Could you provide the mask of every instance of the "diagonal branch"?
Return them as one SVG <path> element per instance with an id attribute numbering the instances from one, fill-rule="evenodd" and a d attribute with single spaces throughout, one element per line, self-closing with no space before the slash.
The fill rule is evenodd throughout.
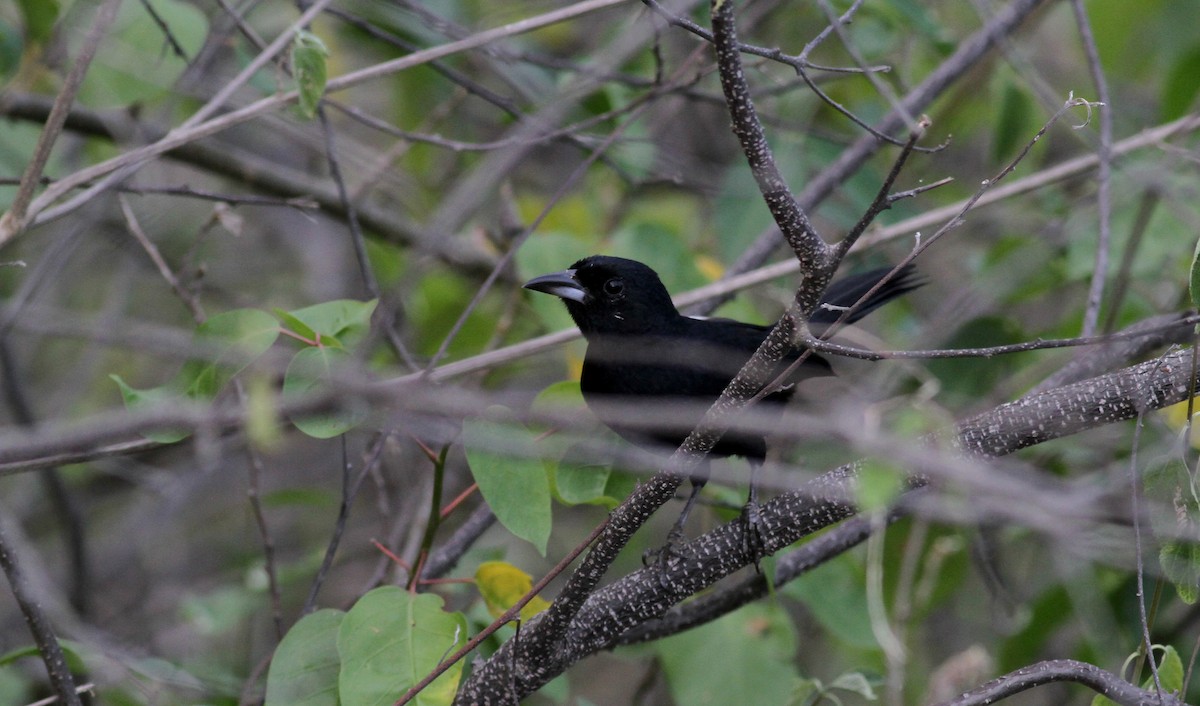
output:
<path id="1" fill-rule="evenodd" d="M 979 31 L 959 43 L 955 51 L 901 100 L 901 105 L 909 114 L 919 114 L 950 86 L 984 58 L 1000 39 L 1012 33 L 1036 10 L 1051 0 L 1013 0 Z M 862 136 L 812 179 L 795 198 L 804 209 L 812 210 L 826 198 L 885 144 L 872 134 Z M 728 270 L 727 277 L 754 269 L 767 260 L 777 247 L 777 234 L 769 228 L 750 246 Z M 890 135 L 904 125 L 903 115 L 893 110 L 873 127 L 876 132 Z M 710 313 L 722 300 L 709 301 L 701 313 Z"/>
<path id="2" fill-rule="evenodd" d="M 983 706 L 996 703 L 1008 697 L 1042 685 L 1059 682 L 1073 682 L 1082 684 L 1122 706 L 1183 706 L 1183 701 L 1172 695 L 1151 693 L 1125 681 L 1116 675 L 1093 665 L 1075 660 L 1063 659 L 1044 661 L 1027 666 L 998 678 L 949 701 L 942 702 L 936 706 Z"/>
<path id="3" fill-rule="evenodd" d="M 232 127 L 284 106 L 296 100 L 299 92 L 291 90 L 260 99 L 246 106 L 192 125 L 176 128 L 155 142 L 82 169 L 54 183 L 30 204 L 27 219 L 32 218 L 34 223 L 41 223 L 64 215 L 70 210 L 61 206 L 51 210 L 50 205 L 74 189 L 132 165 L 136 165 L 182 146 Z M 328 93 L 346 89 L 385 76 L 412 68 L 449 55 L 477 48 L 499 40 L 565 21 L 618 4 L 624 0 L 584 0 L 579 3 L 478 33 L 459 41 L 453 41 L 330 79 L 325 86 Z M 21 228 L 0 219 L 0 247 L 20 233 Z"/>
<path id="4" fill-rule="evenodd" d="M 820 287 L 810 286 L 804 289 L 813 290 L 804 298 L 813 300 L 805 310 L 810 311 L 828 281 L 830 250 L 810 222 L 807 214 L 793 195 L 778 168 L 752 101 L 741 58 L 734 21 L 732 0 L 713 0 L 713 37 L 721 83 L 734 130 L 759 189 L 781 233 L 792 249 L 806 277 L 816 276 Z"/>
<path id="5" fill-rule="evenodd" d="M 755 560 L 742 541 L 740 524 L 734 521 L 693 540 L 680 552 L 685 559 L 670 565 L 638 570 L 599 590 L 585 602 L 551 660 L 547 654 L 531 655 L 523 650 L 515 654 L 512 640 L 504 645 L 485 662 L 477 666 L 459 696 L 460 703 L 516 687 L 518 698 L 531 693 L 571 664 L 629 639 L 638 640 L 646 631 L 665 636 L 664 625 L 684 630 L 762 596 L 767 583 L 747 584 L 715 610 L 703 601 L 688 603 L 668 613 L 676 603 L 751 563 Z M 1132 419 L 1145 410 L 1158 409 L 1186 399 L 1193 384 L 1189 350 L 1181 350 L 1151 361 L 1082 382 L 1029 396 L 960 422 L 954 436 L 956 448 L 973 456 L 1002 457 L 1024 448 L 1105 425 Z M 856 467 L 849 465 L 831 471 L 771 500 L 762 506 L 763 537 L 768 553 L 779 551 L 802 538 L 856 514 L 851 499 Z M 793 577 L 867 538 L 871 528 L 861 517 L 854 519 L 779 561 L 785 577 Z M 521 661 L 533 657 L 554 665 L 550 670 L 527 668 Z M 918 474 L 909 479 L 913 491 L 927 484 L 927 476 Z M 541 619 L 523 627 L 523 636 L 541 629 Z M 518 681 L 506 669 L 516 658 Z M 489 685 L 480 681 L 499 678 Z"/>
<path id="6" fill-rule="evenodd" d="M 108 27 L 116 17 L 121 0 L 107 0 L 98 10 L 78 56 L 70 70 L 47 118 L 44 128 L 34 149 L 34 153 L 22 176 L 19 188 L 8 211 L 0 219 L 0 234 L 7 232 L 18 232 L 25 227 L 34 192 L 39 184 L 54 144 L 61 133 L 74 100 L 89 66 L 96 53 Z M 6 238 L 0 235 L 1 246 Z"/>

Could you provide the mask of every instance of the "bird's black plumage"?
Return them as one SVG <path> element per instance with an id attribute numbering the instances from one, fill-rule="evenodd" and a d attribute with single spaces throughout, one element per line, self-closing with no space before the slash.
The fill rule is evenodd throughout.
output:
<path id="1" fill-rule="evenodd" d="M 607 256 L 593 256 L 577 261 L 567 270 L 531 279 L 524 287 L 560 297 L 588 343 L 580 384 L 586 402 L 600 420 L 630 442 L 646 447 L 677 447 L 764 340 L 770 328 L 726 319 L 698 319 L 680 315 L 655 270 L 637 261 Z M 816 329 L 831 323 L 890 272 L 890 267 L 852 275 L 832 283 L 818 308 L 810 319 Z M 711 451 L 715 456 L 741 455 L 753 460 L 763 460 L 767 449 L 764 434 L 728 432 Z M 911 266 L 886 283 L 846 319 L 852 323 L 888 301 L 919 286 Z M 804 379 L 833 374 L 827 361 L 811 353 L 789 376 L 786 387 L 769 393 L 762 401 L 767 404 L 782 404 L 791 396 L 794 384 Z M 671 409 L 654 428 L 628 422 L 630 406 L 649 401 Z M 802 351 L 794 350 L 778 364 L 777 376 L 798 358 Z"/>

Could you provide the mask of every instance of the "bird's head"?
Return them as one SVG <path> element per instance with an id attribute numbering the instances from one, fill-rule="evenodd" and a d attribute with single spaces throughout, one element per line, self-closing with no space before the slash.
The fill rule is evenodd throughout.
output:
<path id="1" fill-rule="evenodd" d="M 579 260 L 566 270 L 536 277 L 525 283 L 525 288 L 554 295 L 562 299 L 573 319 L 585 336 L 623 334 L 638 334 L 670 326 L 679 316 L 667 290 L 654 270 L 642 263 L 624 258 L 596 255 Z"/>

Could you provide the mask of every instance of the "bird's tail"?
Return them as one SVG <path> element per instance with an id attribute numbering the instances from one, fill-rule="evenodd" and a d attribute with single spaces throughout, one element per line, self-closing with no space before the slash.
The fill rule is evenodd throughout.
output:
<path id="1" fill-rule="evenodd" d="M 810 322 L 814 324 L 832 324 L 840 318 L 844 310 L 853 305 L 885 276 L 892 271 L 891 266 L 851 275 L 833 282 L 826 291 L 821 303 L 813 313 Z M 874 293 L 848 316 L 845 323 L 854 323 L 887 302 L 919 287 L 924 283 L 912 264 L 903 267 L 897 274 Z"/>

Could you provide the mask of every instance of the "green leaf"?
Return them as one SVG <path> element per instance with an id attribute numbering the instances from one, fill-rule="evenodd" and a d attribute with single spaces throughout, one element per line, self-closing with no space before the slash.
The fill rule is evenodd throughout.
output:
<path id="1" fill-rule="evenodd" d="M 269 313 L 255 309 L 236 309 L 213 316 L 198 327 L 193 339 L 205 358 L 188 361 L 180 375 L 179 388 L 184 390 L 190 399 L 213 399 L 231 379 L 261 356 L 273 345 L 279 334 L 279 324 Z"/>
<path id="2" fill-rule="evenodd" d="M 268 349 L 279 335 L 279 324 L 270 314 L 260 310 L 246 308 L 232 310 L 211 316 L 196 329 L 196 341 L 223 346 L 218 362 L 230 365 L 247 365 Z"/>
<path id="3" fill-rule="evenodd" d="M 1188 466 L 1176 459 L 1149 467 L 1145 474 L 1144 483 L 1146 498 L 1172 511 L 1152 514 L 1153 530 L 1165 539 L 1158 555 L 1164 576 L 1174 584 L 1180 599 L 1189 604 L 1194 604 L 1200 596 L 1200 543 L 1170 537 L 1193 537 L 1200 526 L 1200 506 L 1195 495 Z"/>
<path id="4" fill-rule="evenodd" d="M 829 689 L 838 689 L 857 694 L 866 700 L 873 701 L 877 699 L 876 693 L 872 687 L 871 682 L 866 676 L 860 672 L 848 672 L 840 675 L 833 680 L 829 686 Z"/>
<path id="5" fill-rule="evenodd" d="M 535 398 L 531 406 L 532 410 L 539 415 L 552 416 L 564 411 L 571 411 L 584 408 L 586 403 L 583 398 L 579 382 L 571 380 L 554 383 L 541 390 Z"/>
<path id="6" fill-rule="evenodd" d="M 291 361 L 285 374 L 283 393 L 285 398 L 291 396 L 298 397 L 316 390 L 328 388 L 333 382 L 333 369 L 349 360 L 350 354 L 342 349 L 327 347 L 308 347 L 301 350 Z M 292 418 L 292 422 L 302 432 L 315 438 L 324 439 L 339 436 L 357 425 L 365 417 L 361 412 L 343 411 Z"/>
<path id="7" fill-rule="evenodd" d="M 6 83 L 20 67 L 25 46 L 25 41 L 20 28 L 0 17 L 0 82 Z M 0 267 L 7 266 L 11 263 L 0 261 Z"/>
<path id="8" fill-rule="evenodd" d="M 17 0 L 24 21 L 25 35 L 30 41 L 42 43 L 49 39 L 60 12 L 60 0 Z"/>
<path id="9" fill-rule="evenodd" d="M 137 104 L 147 107 L 172 95 L 182 74 L 199 53 L 209 32 L 209 21 L 205 13 L 196 3 L 185 0 L 153 0 L 154 14 L 148 13 L 143 2 L 123 2 L 118 16 L 88 69 L 79 93 L 80 104 L 95 108 L 113 107 Z M 163 32 L 169 32 L 173 42 L 168 45 Z M 46 0 L 30 0 L 36 5 Z M 175 45 L 181 49 L 182 56 L 175 51 Z"/>
<path id="10" fill-rule="evenodd" d="M 1200 46 L 1182 55 L 1169 70 L 1164 83 L 1161 102 L 1162 118 L 1164 122 L 1177 119 L 1188 113 L 1200 90 Z"/>
<path id="11" fill-rule="evenodd" d="M 802 678 L 796 681 L 792 694 L 789 696 L 788 706 L 809 706 L 815 704 L 823 691 L 822 683 L 816 679 Z"/>
<path id="12" fill-rule="evenodd" d="M 341 662 L 337 644 L 339 629 L 346 615 L 342 610 L 322 609 L 303 617 L 289 630 L 277 648 L 272 659 L 267 679 L 265 706 L 338 706 L 338 682 Z"/>
<path id="13" fill-rule="evenodd" d="M 441 597 L 431 594 L 412 594 L 396 586 L 387 586 L 367 592 L 347 613 L 340 627 L 336 643 L 342 666 L 339 679 L 340 702 L 342 706 L 388 706 L 418 681 L 431 672 L 442 660 L 467 641 L 467 624 L 462 614 L 444 611 Z M 438 706 L 451 703 L 462 672 L 462 662 L 451 667 L 418 695 L 413 703 L 423 706 Z"/>
<path id="14" fill-rule="evenodd" d="M 333 300 L 289 312 L 278 312 L 287 324 L 297 333 L 312 341 L 316 341 L 319 337 L 322 345 L 334 344 L 340 347 L 351 347 L 369 328 L 371 316 L 377 306 L 377 300 L 362 301 L 352 300 Z"/>
<path id="15" fill-rule="evenodd" d="M 301 320 L 291 313 L 275 307 L 274 311 L 279 318 L 285 328 L 304 339 L 311 345 L 315 345 L 318 340 L 318 334 L 311 328 Z"/>
<path id="16" fill-rule="evenodd" d="M 1164 651 L 1158 662 L 1158 673 L 1161 684 L 1164 691 L 1177 692 L 1183 688 L 1185 672 L 1181 658 L 1177 651 L 1170 645 L 1161 646 L 1157 645 L 1155 647 Z M 1155 687 L 1152 674 L 1144 683 L 1142 689 L 1151 690 Z"/>
<path id="17" fill-rule="evenodd" d="M 238 309 L 213 316 L 198 327 L 193 337 L 198 353 L 207 357 L 193 359 L 187 362 L 174 381 L 166 385 L 147 389 L 132 388 L 118 375 L 110 375 L 120 390 L 127 409 L 138 409 L 169 402 L 179 403 L 188 400 L 209 400 L 215 397 L 230 380 L 269 349 L 278 336 L 278 322 L 266 312 L 253 309 Z M 160 430 L 143 433 L 146 438 L 161 443 L 173 443 L 187 437 L 191 432 L 184 430 Z"/>
<path id="18" fill-rule="evenodd" d="M 657 221 L 634 222 L 622 229 L 612 238 L 609 250 L 612 254 L 644 262 L 658 272 L 669 291 L 676 292 L 706 284 L 707 280 L 696 267 L 695 246 L 684 238 L 682 233 Z"/>
<path id="19" fill-rule="evenodd" d="M 37 646 L 32 644 L 27 646 L 16 648 L 0 655 L 0 666 L 6 666 L 26 657 L 40 656 L 40 652 Z"/>
<path id="20" fill-rule="evenodd" d="M 13 668 L 0 667 L 0 702 L 5 703 L 18 704 L 31 703 L 35 698 L 32 693 L 36 682 L 27 671 Z"/>
<path id="21" fill-rule="evenodd" d="M 777 606 L 755 604 L 741 609 L 720 619 L 660 641 L 655 647 L 675 703 L 696 706 L 743 703 L 768 704 L 786 704 L 791 697 L 800 678 L 793 663 L 798 641 L 794 626 L 784 610 Z M 714 645 L 720 645 L 719 659 L 714 653 Z"/>
<path id="22" fill-rule="evenodd" d="M 782 593 L 805 603 L 819 623 L 833 636 L 850 646 L 870 649 L 877 647 L 877 641 L 871 626 L 867 602 L 865 578 L 863 571 L 852 556 L 843 555 L 799 577 L 781 589 Z"/>
<path id="23" fill-rule="evenodd" d="M 83 672 L 87 669 L 85 658 L 88 648 L 81 643 L 59 637 L 58 644 L 67 662 L 67 666 L 73 671 Z M 8 666 L 23 658 L 30 657 L 40 657 L 40 651 L 36 645 L 31 644 L 26 646 L 18 647 L 0 655 L 0 666 Z"/>
<path id="24" fill-rule="evenodd" d="M 1035 131 L 1030 129 L 1034 107 L 1032 100 L 1026 91 L 1010 82 L 1006 82 L 1003 89 L 996 124 L 992 155 L 994 160 L 999 161 L 1011 160 L 1022 146 L 1032 137 Z"/>
<path id="25" fill-rule="evenodd" d="M 277 404 L 278 398 L 274 384 L 263 375 L 255 375 L 250 378 L 245 386 L 246 434 L 249 441 L 257 448 L 267 450 L 277 448 L 282 440 Z"/>
<path id="26" fill-rule="evenodd" d="M 521 424 L 503 424 L 483 419 L 465 420 L 463 427 L 463 443 L 470 468 L 482 494 L 500 522 L 513 534 L 532 543 L 544 557 L 551 526 L 551 495 L 545 467 L 538 458 L 532 433 Z"/>
<path id="27" fill-rule="evenodd" d="M 1182 688 L 1185 675 L 1184 668 L 1179 655 L 1172 646 L 1154 645 L 1153 650 L 1162 652 L 1162 656 L 1158 658 L 1157 666 L 1158 676 L 1164 692 L 1177 692 Z M 1102 695 L 1096 695 L 1091 702 L 1091 706 L 1117 706 L 1116 702 Z M 1152 673 L 1146 677 L 1141 685 L 1141 689 L 1153 692 L 1156 688 L 1154 674 Z"/>
<path id="28" fill-rule="evenodd" d="M 870 458 L 863 461 L 858 468 L 858 480 L 856 488 L 856 498 L 861 511 L 866 512 L 884 509 L 899 495 L 903 488 L 905 475 L 903 471 L 895 466 L 878 459 Z"/>
<path id="29" fill-rule="evenodd" d="M 1168 540 L 1160 550 L 1160 561 L 1165 575 L 1174 585 L 1181 600 L 1189 605 L 1195 603 L 1200 596 L 1200 546 L 1192 542 L 1173 540 Z"/>
<path id="30" fill-rule="evenodd" d="M 111 374 L 110 378 L 118 385 L 126 408 L 130 410 L 141 409 L 168 402 L 180 402 L 185 398 L 169 386 L 162 386 L 154 388 L 140 389 L 130 387 L 118 374 Z M 184 430 L 156 430 L 142 432 L 142 436 L 152 441 L 165 444 L 175 443 L 190 435 L 190 431 Z"/>
<path id="31" fill-rule="evenodd" d="M 612 470 L 607 465 L 587 465 L 564 461 L 558 463 L 554 473 L 555 488 L 559 497 L 564 503 L 572 505 L 581 504 L 597 504 L 614 507 L 620 500 L 606 494 L 606 490 Z"/>
<path id="32" fill-rule="evenodd" d="M 1190 268 L 1189 291 L 1193 308 L 1200 308 L 1200 241 L 1198 241 L 1194 251 L 1193 258 Z"/>
<path id="33" fill-rule="evenodd" d="M 299 108 L 302 115 L 309 119 L 314 117 L 325 90 L 327 75 L 327 60 L 329 53 L 323 42 L 315 35 L 307 31 L 298 30 L 292 46 L 291 61 L 296 87 L 299 93 Z"/>
<path id="34" fill-rule="evenodd" d="M 564 503 L 572 505 L 586 503 L 614 507 L 620 500 L 604 493 L 612 471 L 608 465 L 578 463 L 567 459 L 572 456 L 570 447 L 563 449 L 561 435 L 540 436 L 538 443 L 541 457 L 547 460 L 546 464 L 551 470 L 555 497 Z M 570 380 L 552 384 L 541 391 L 531 404 L 531 410 L 540 417 L 552 419 L 571 414 L 583 409 L 585 405 L 578 381 Z M 555 431 L 551 428 L 538 425 L 534 431 L 541 432 Z M 555 463 L 549 459 L 560 459 Z"/>
<path id="35" fill-rule="evenodd" d="M 262 591 L 257 591 L 245 585 L 232 584 L 217 587 L 205 593 L 188 595 L 180 602 L 179 611 L 190 629 L 205 637 L 213 637 L 232 633 L 244 627 L 246 621 L 251 619 L 262 606 Z"/>

